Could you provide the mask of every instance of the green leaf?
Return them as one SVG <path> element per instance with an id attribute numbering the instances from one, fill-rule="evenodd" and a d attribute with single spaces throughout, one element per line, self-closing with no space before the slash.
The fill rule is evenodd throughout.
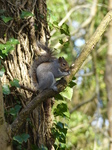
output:
<path id="1" fill-rule="evenodd" d="M 14 81 L 10 81 L 11 86 L 20 87 L 19 82 L 19 80 L 15 79 L 12 80 Z"/>
<path id="2" fill-rule="evenodd" d="M 13 137 L 13 141 L 14 140 L 21 144 L 24 142 L 27 142 L 28 138 L 30 137 L 29 134 L 24 133 L 20 135 L 18 135 Z"/>
<path id="3" fill-rule="evenodd" d="M 66 143 L 61 143 L 60 141 L 59 148 L 60 149 L 65 150 L 66 146 Z"/>
<path id="4" fill-rule="evenodd" d="M 68 41 L 64 42 L 63 46 L 65 47 L 63 48 L 68 48 L 70 43 L 71 42 Z"/>
<path id="5" fill-rule="evenodd" d="M 55 134 L 59 134 L 57 137 L 57 139 L 60 141 L 58 142 L 62 142 L 65 143 L 66 141 L 67 128 L 65 127 L 64 123 L 60 122 L 59 122 L 55 125 L 56 127 L 57 133 Z"/>
<path id="6" fill-rule="evenodd" d="M 1 52 L 3 51 L 0 51 L 0 58 L 2 59 L 6 57 L 6 55 Z"/>
<path id="7" fill-rule="evenodd" d="M 19 41 L 17 39 L 11 38 L 10 37 L 9 41 L 6 42 L 6 44 L 7 44 L 10 45 L 8 44 L 14 45 L 19 44 Z"/>
<path id="8" fill-rule="evenodd" d="M 7 17 L 2 15 L 1 17 L 4 22 L 6 23 L 13 19 L 12 17 Z"/>
<path id="9" fill-rule="evenodd" d="M 3 50 L 5 48 L 5 44 L 0 44 L 0 50 Z"/>
<path id="10" fill-rule="evenodd" d="M 62 39 L 59 39 L 59 43 L 62 45 L 64 43 Z"/>
<path id="11" fill-rule="evenodd" d="M 58 22 L 56 21 L 54 21 L 53 24 L 55 27 L 60 28 L 58 26 Z"/>
<path id="12" fill-rule="evenodd" d="M 64 124 L 62 122 L 58 122 L 56 126 L 59 128 L 63 129 L 64 128 Z"/>
<path id="13" fill-rule="evenodd" d="M 61 34 L 64 34 L 70 36 L 69 27 L 68 25 L 64 23 L 61 27 L 60 30 Z"/>
<path id="14" fill-rule="evenodd" d="M 55 100 L 63 100 L 63 96 L 62 96 L 59 94 L 58 93 L 55 97 Z"/>
<path id="15" fill-rule="evenodd" d="M 72 88 L 77 84 L 73 81 L 71 81 L 68 86 L 71 88 Z"/>
<path id="16" fill-rule="evenodd" d="M 75 75 L 72 79 L 72 80 L 76 80 L 76 79 Z"/>
<path id="17" fill-rule="evenodd" d="M 67 112 L 63 112 L 64 116 L 67 116 L 65 117 L 70 118 L 70 114 L 68 110 Z"/>
<path id="18" fill-rule="evenodd" d="M 67 87 L 64 91 L 60 93 L 64 98 L 71 100 L 73 93 L 73 89 L 69 87 Z"/>
<path id="19" fill-rule="evenodd" d="M 68 48 L 70 43 L 69 41 L 64 42 L 62 39 L 59 39 L 59 42 L 62 46 L 63 44 L 63 49 L 66 48 Z"/>
<path id="20" fill-rule="evenodd" d="M 13 116 L 17 116 L 18 112 L 20 111 L 21 107 L 20 105 L 16 105 L 15 107 L 10 109 L 10 114 Z"/>
<path id="21" fill-rule="evenodd" d="M 38 150 L 48 150 L 48 148 L 42 145 L 40 149 Z"/>
<path id="22" fill-rule="evenodd" d="M 0 53 L 0 57 L 3 58 L 8 55 L 8 53 L 12 50 L 14 50 L 15 45 L 20 43 L 19 42 L 17 39 L 11 38 L 12 39 L 8 39 L 10 40 L 8 41 L 4 44 L 0 44 L 0 51 L 1 49 Z"/>
<path id="23" fill-rule="evenodd" d="M 5 72 L 5 69 L 3 67 L 0 71 L 0 77 L 2 77 Z"/>
<path id="24" fill-rule="evenodd" d="M 22 11 L 22 14 L 20 15 L 22 19 L 26 17 L 33 16 L 34 16 L 31 12 L 27 11 Z"/>
<path id="25" fill-rule="evenodd" d="M 67 104 L 63 103 L 59 103 L 61 104 L 58 104 L 56 108 L 54 110 L 54 116 L 60 116 L 65 117 L 65 115 L 68 119 L 69 118 L 69 114 Z"/>
<path id="26" fill-rule="evenodd" d="M 6 84 L 2 86 L 3 93 L 6 95 L 9 95 L 10 94 L 10 90 L 8 85 Z"/>
<path id="27" fill-rule="evenodd" d="M 2 53 L 6 55 L 8 55 L 8 53 L 12 50 L 14 50 L 14 47 L 10 45 L 5 45 L 4 50 L 2 50 Z"/>
<path id="28" fill-rule="evenodd" d="M 71 88 L 73 88 L 76 84 L 75 79 L 76 81 L 76 79 L 75 75 L 72 79 L 72 80 L 69 84 L 68 86 Z"/>

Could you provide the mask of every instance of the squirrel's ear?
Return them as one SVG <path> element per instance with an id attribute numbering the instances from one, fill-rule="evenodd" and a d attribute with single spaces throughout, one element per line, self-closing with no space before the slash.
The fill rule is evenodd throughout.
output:
<path id="1" fill-rule="evenodd" d="M 62 62 L 62 59 L 64 58 L 60 57 L 59 56 L 59 60 L 58 58 L 59 62 Z"/>
<path id="2" fill-rule="evenodd" d="M 64 57 L 59 57 L 58 61 L 59 59 L 59 62 L 62 62 L 64 59 Z"/>

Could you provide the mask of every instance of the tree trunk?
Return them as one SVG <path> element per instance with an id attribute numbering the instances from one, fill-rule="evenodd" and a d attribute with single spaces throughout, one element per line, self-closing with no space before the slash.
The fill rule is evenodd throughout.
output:
<path id="1" fill-rule="evenodd" d="M 108 103 L 107 108 L 108 112 L 109 126 L 109 134 L 111 139 L 112 137 L 112 21 L 109 26 L 107 37 L 108 37 L 108 48 L 106 62 L 106 68 L 105 79 L 107 91 Z M 112 1 L 110 0 L 109 1 L 109 9 L 112 9 Z M 110 142 L 110 150 L 112 150 L 112 142 Z"/>
<path id="2" fill-rule="evenodd" d="M 14 38 L 19 40 L 20 43 L 16 46 L 15 50 L 10 53 L 7 57 L 4 62 L 2 62 L 4 66 L 6 71 L 4 76 L 2 80 L 2 84 L 7 83 L 7 84 L 15 78 L 19 80 L 20 84 L 25 85 L 23 86 L 31 88 L 31 80 L 29 74 L 30 67 L 33 60 L 39 53 L 40 55 L 40 50 L 37 46 L 37 42 L 38 40 L 42 42 L 43 43 L 48 43 L 49 35 L 48 27 L 47 22 L 47 10 L 46 1 L 40 0 L 25 0 L 27 1 L 21 0 L 10 0 L 8 1 L 4 0 L 4 1 L 0 0 L 0 9 L 2 9 L 6 11 L 2 14 L 5 16 L 14 18 L 12 20 L 6 23 L 5 24 L 2 20 L 0 23 L 0 28 L 4 30 L 0 30 L 0 37 L 4 44 L 10 38 L 14 37 Z M 19 130 L 19 134 L 22 133 L 26 133 L 30 134 L 30 138 L 26 146 L 29 149 L 31 149 L 31 145 L 33 144 L 39 147 L 44 146 L 48 147 L 48 149 L 52 149 L 52 145 L 53 143 L 50 130 L 52 122 L 51 119 L 51 100 L 49 99 L 44 103 L 37 107 L 30 116 L 30 124 L 27 120 L 23 127 L 23 128 Z M 8 111 L 7 107 L 11 108 L 11 106 L 15 105 L 15 99 L 17 99 L 21 104 L 24 108 L 30 99 L 31 101 L 32 93 L 22 89 L 14 89 L 11 92 L 10 96 L 9 96 L 4 99 L 5 103 L 5 107 L 7 111 Z M 32 12 L 33 16 L 21 18 L 22 11 Z M 10 120 L 8 116 L 6 120 L 8 123 L 12 123 L 13 120 Z"/>

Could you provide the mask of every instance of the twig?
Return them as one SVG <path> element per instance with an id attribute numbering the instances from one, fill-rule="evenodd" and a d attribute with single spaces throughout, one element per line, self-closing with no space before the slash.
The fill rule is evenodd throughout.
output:
<path id="1" fill-rule="evenodd" d="M 20 5 L 19 8 L 20 9 L 24 8 L 24 6 L 27 2 L 27 0 L 26 0 L 23 2 L 24 3 Z"/>
<path id="2" fill-rule="evenodd" d="M 4 41 L 1 37 L 0 39 L 0 43 L 6 44 L 4 43 L 6 43 L 5 40 Z"/>
<path id="3" fill-rule="evenodd" d="M 36 93 L 36 91 L 30 88 L 23 85 L 19 84 L 21 89 L 23 89 L 33 93 Z"/>
<path id="4" fill-rule="evenodd" d="M 81 22 L 81 26 L 75 31 L 70 34 L 71 35 L 75 35 L 81 28 L 85 28 L 89 23 L 90 25 L 90 23 L 94 17 L 96 13 L 97 1 L 99 0 L 94 0 L 93 3 L 91 10 L 90 15 L 82 24 Z"/>
<path id="5" fill-rule="evenodd" d="M 74 7 L 67 13 L 67 15 L 59 22 L 58 26 L 60 27 L 70 16 L 73 12 L 79 9 L 86 8 L 90 8 L 90 5 L 82 5 Z M 50 34 L 51 36 L 57 31 L 55 29 L 53 31 L 52 30 Z"/>
<path id="6" fill-rule="evenodd" d="M 96 92 L 90 99 L 83 102 L 75 106 L 70 112 L 70 114 L 77 110 L 78 109 L 82 106 L 92 101 L 93 101 L 96 96 Z"/>
<path id="7" fill-rule="evenodd" d="M 80 74 L 76 74 L 75 77 L 87 77 L 93 75 L 93 72 L 88 72 L 90 73 Z"/>
<path id="8" fill-rule="evenodd" d="M 96 53 L 99 54 L 103 49 L 107 47 L 107 43 L 104 44 L 98 49 Z M 83 68 L 91 59 L 92 61 L 92 57 L 90 55 L 84 62 L 81 68 Z"/>
<path id="9" fill-rule="evenodd" d="M 28 22 L 24 24 L 21 28 L 18 33 L 19 35 L 19 37 L 22 31 L 29 23 L 30 22 Z"/>

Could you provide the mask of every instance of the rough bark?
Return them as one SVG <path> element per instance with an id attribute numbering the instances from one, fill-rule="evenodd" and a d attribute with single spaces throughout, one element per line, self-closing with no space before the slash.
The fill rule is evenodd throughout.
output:
<path id="1" fill-rule="evenodd" d="M 107 57 L 106 60 L 106 68 L 105 79 L 107 91 L 108 103 L 107 108 L 108 112 L 109 126 L 109 134 L 111 139 L 112 137 L 112 21 L 109 25 L 108 32 L 107 31 L 108 43 Z M 112 1 L 110 0 L 109 1 L 109 10 L 111 10 L 112 8 Z M 110 141 L 110 150 L 112 150 L 112 141 Z"/>
<path id="2" fill-rule="evenodd" d="M 17 45 L 14 51 L 11 52 L 3 63 L 4 66 L 6 71 L 5 75 L 2 80 L 2 84 L 7 83 L 15 78 L 19 80 L 20 84 L 21 84 L 26 87 L 30 87 L 31 89 L 31 82 L 29 74 L 30 67 L 33 60 L 39 53 L 40 55 L 40 50 L 37 46 L 37 44 L 36 44 L 38 40 L 44 43 L 48 43 L 49 35 L 48 27 L 47 22 L 47 10 L 46 1 L 40 0 L 24 0 L 15 0 L 8 0 L 10 1 L 3 0 L 5 1 L 0 0 L 0 8 L 5 10 L 5 12 L 6 13 L 2 14 L 8 17 L 10 16 L 14 19 L 12 20 L 6 24 L 1 20 L 0 24 L 0 28 L 4 30 L 0 30 L 0 39 L 5 43 L 8 39 L 13 37 L 19 40 L 20 44 Z M 25 132 L 29 134 L 30 134 L 30 139 L 28 144 L 28 148 L 31 149 L 31 144 L 36 144 L 39 148 L 42 145 L 51 147 L 51 134 L 49 128 L 48 128 L 50 123 L 51 125 L 51 120 L 48 118 L 51 118 L 50 111 L 50 99 L 47 104 L 42 104 L 38 107 L 35 108 L 33 112 L 30 116 L 31 124 L 33 124 L 33 129 L 32 129 L 30 124 L 26 123 L 22 124 L 22 128 L 18 129 L 19 134 Z M 17 98 L 21 103 L 23 107 L 24 108 L 25 108 L 27 103 L 31 100 L 32 93 L 27 91 L 28 90 L 21 89 L 15 90 L 11 91 L 10 97 L 5 97 L 5 102 L 6 108 L 9 107 L 15 103 L 15 98 Z M 35 15 L 32 17 L 28 17 L 23 19 L 22 20 L 20 16 L 22 13 L 22 11 L 28 11 Z M 7 116 L 7 122 L 12 124 L 12 119 L 10 122 Z M 46 115 L 47 110 L 45 109 L 48 109 L 49 115 Z M 47 121 L 45 120 L 49 120 L 49 122 Z M 15 135 L 15 132 L 14 134 L 11 135 Z M 3 36 L 6 35 L 5 37 Z M 9 101 L 10 98 L 10 103 Z"/>

